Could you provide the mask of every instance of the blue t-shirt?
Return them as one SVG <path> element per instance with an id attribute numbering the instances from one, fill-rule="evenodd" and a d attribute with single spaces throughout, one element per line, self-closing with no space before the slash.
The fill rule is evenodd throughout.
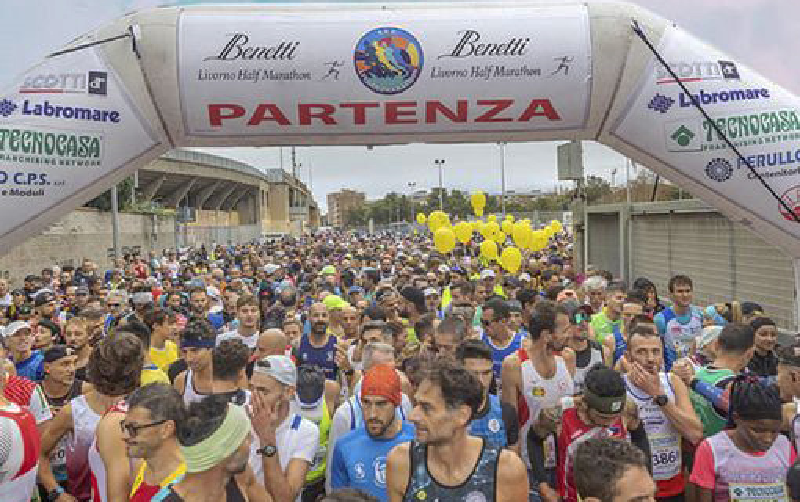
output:
<path id="1" fill-rule="evenodd" d="M 493 360 L 493 370 L 495 378 L 499 381 L 501 377 L 503 360 L 510 355 L 516 353 L 521 347 L 521 343 L 524 336 L 522 332 L 519 332 L 514 335 L 505 348 L 500 348 L 496 347 L 489 336 L 484 332 L 481 339 L 491 348 Z"/>
<path id="2" fill-rule="evenodd" d="M 335 444 L 330 471 L 332 489 L 349 488 L 357 489 L 374 496 L 384 502 L 388 500 L 386 485 L 386 471 L 387 457 L 392 448 L 398 444 L 405 442 L 413 441 L 415 434 L 414 425 L 404 421 L 401 430 L 393 439 L 372 438 L 363 427 L 356 429 L 341 437 Z"/>
<path id="3" fill-rule="evenodd" d="M 44 358 L 42 352 L 36 349 L 27 359 L 15 363 L 17 375 L 26 378 L 35 382 L 39 382 L 43 380 L 44 376 Z"/>
<path id="4" fill-rule="evenodd" d="M 217 331 L 221 330 L 224 325 L 224 318 L 222 312 L 215 312 L 211 313 L 208 313 L 207 318 L 209 322 L 213 327 Z"/>

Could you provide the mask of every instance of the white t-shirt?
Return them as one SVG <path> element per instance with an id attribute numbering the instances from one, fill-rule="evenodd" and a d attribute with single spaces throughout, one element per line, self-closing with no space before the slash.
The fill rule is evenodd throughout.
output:
<path id="1" fill-rule="evenodd" d="M 290 412 L 286 419 L 280 424 L 276 431 L 278 457 L 281 468 L 285 473 L 288 465 L 292 459 L 302 459 L 311 464 L 315 456 L 319 443 L 320 435 L 317 425 L 295 413 Z M 255 437 L 250 452 L 250 464 L 258 481 L 263 485 L 264 481 L 263 462 L 262 456 L 255 451 L 262 447 Z M 301 498 L 300 493 L 295 501 L 299 502 Z"/>
<path id="2" fill-rule="evenodd" d="M 238 330 L 233 330 L 221 334 L 217 336 L 216 340 L 216 344 L 218 347 L 223 340 L 232 339 L 240 339 L 246 346 L 252 350 L 255 350 L 259 336 L 259 333 L 257 332 L 247 337 L 243 335 L 239 334 Z"/>

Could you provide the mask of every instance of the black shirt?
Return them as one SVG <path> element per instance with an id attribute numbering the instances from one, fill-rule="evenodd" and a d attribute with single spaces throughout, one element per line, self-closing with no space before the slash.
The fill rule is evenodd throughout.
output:
<path id="1" fill-rule="evenodd" d="M 753 373 L 761 377 L 776 376 L 777 374 L 777 369 L 778 359 L 774 352 L 770 351 L 765 355 L 761 355 L 756 352 L 753 355 L 747 367 L 751 373 Z"/>

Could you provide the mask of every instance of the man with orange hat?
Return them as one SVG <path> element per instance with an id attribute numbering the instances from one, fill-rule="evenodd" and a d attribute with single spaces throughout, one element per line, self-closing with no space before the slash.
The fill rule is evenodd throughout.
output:
<path id="1" fill-rule="evenodd" d="M 330 470 L 330 484 L 332 489 L 351 488 L 361 490 L 374 496 L 383 502 L 388 500 L 386 488 L 386 463 L 387 455 L 395 445 L 413 440 L 415 435 L 414 426 L 396 416 L 396 408 L 401 405 L 402 399 L 401 382 L 393 366 L 386 364 L 381 364 L 371 368 L 363 377 L 361 392 L 361 405 L 365 427 L 353 430 L 337 441 L 333 452 Z"/>

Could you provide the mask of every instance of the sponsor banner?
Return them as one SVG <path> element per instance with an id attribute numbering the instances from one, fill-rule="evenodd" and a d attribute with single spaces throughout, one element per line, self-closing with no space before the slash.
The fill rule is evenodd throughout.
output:
<path id="1" fill-rule="evenodd" d="M 94 50 L 88 49 L 49 59 L 30 70 L 7 92 L 0 95 L 0 210 L 4 216 L 0 230 L 0 235 L 4 235 L 84 189 L 154 146 L 156 139 L 118 79 L 106 66 Z"/>
<path id="2" fill-rule="evenodd" d="M 668 28 L 659 50 L 689 92 L 684 92 L 673 77 L 653 58 L 620 119 L 612 126 L 611 135 L 632 147 L 655 158 L 724 198 L 732 205 L 749 212 L 800 238 L 800 224 L 794 222 L 791 215 L 773 198 L 727 144 L 714 126 L 719 128 L 774 190 L 795 210 L 800 210 L 800 101 L 785 90 L 761 77 L 747 67 L 693 38 L 678 28 Z M 706 120 L 693 104 L 698 102 L 707 112 L 712 120 Z"/>
<path id="3" fill-rule="evenodd" d="M 309 134 L 330 135 L 408 133 L 511 132 L 583 129 L 588 116 L 591 76 L 589 19 L 585 5 L 539 8 L 483 9 L 480 20 L 448 19 L 431 10 L 413 9 L 396 13 L 381 11 L 377 22 L 374 10 L 361 12 L 287 13 L 265 16 L 195 12 L 182 12 L 179 24 L 179 73 L 182 111 L 187 134 L 199 136 L 264 136 Z"/>

